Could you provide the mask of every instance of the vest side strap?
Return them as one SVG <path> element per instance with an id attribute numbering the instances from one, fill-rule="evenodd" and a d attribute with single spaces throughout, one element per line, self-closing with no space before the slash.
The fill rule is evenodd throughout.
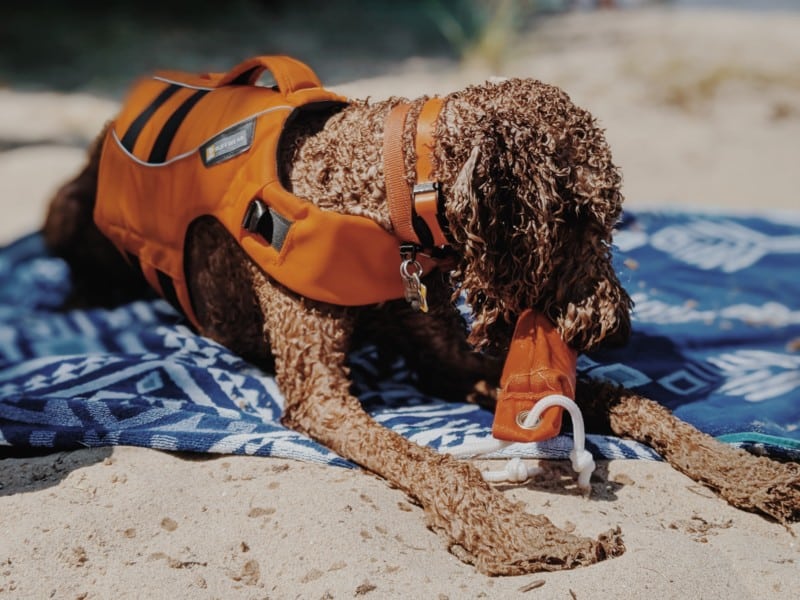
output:
<path id="1" fill-rule="evenodd" d="M 410 104 L 402 103 L 392 108 L 386 119 L 384 130 L 383 153 L 383 162 L 386 192 L 391 221 L 397 236 L 404 241 L 418 242 L 412 223 L 412 209 L 410 201 L 411 193 L 407 180 L 402 142 L 402 137 L 407 116 L 410 109 Z"/>
<path id="2" fill-rule="evenodd" d="M 436 246 L 448 245 L 448 240 L 440 225 L 440 216 L 443 209 L 440 205 L 441 194 L 437 182 L 433 181 L 434 159 L 433 153 L 435 146 L 435 129 L 436 121 L 443 105 L 443 100 L 439 97 L 433 97 L 426 101 L 422 108 L 418 121 L 415 141 L 417 181 L 413 191 L 414 211 L 425 223 L 432 239 L 432 244 Z"/>
<path id="3" fill-rule="evenodd" d="M 433 97 L 425 102 L 419 115 L 415 142 L 416 160 L 417 183 L 433 182 L 433 155 L 436 120 L 444 103 L 440 97 Z"/>

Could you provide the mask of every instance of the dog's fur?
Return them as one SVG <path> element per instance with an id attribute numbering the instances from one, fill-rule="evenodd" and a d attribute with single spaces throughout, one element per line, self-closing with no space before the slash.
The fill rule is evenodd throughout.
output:
<path id="1" fill-rule="evenodd" d="M 516 317 L 526 308 L 535 308 L 550 317 L 565 341 L 579 351 L 628 339 L 631 302 L 612 269 L 610 254 L 611 232 L 621 212 L 620 177 L 602 132 L 589 113 L 575 106 L 562 90 L 536 81 L 516 79 L 472 87 L 447 96 L 435 128 L 435 178 L 441 182 L 456 261 L 451 271 L 427 274 L 430 314 L 415 313 L 403 299 L 369 307 L 345 308 L 304 299 L 266 276 L 213 218 L 198 219 L 189 230 L 186 251 L 187 273 L 202 332 L 257 363 L 273 369 L 286 399 L 285 424 L 310 436 L 404 490 L 424 508 L 430 527 L 442 533 L 454 554 L 488 574 L 513 574 L 590 564 L 625 551 L 618 529 L 593 540 L 561 531 L 543 516 L 527 514 L 483 481 L 475 467 L 414 444 L 372 421 L 351 393 L 346 356 L 352 345 L 369 339 L 384 352 L 404 354 L 425 390 L 446 398 L 492 401 Z M 765 513 L 782 522 L 800 517 L 800 465 L 775 463 L 719 443 L 682 422 L 654 402 L 604 383 L 580 382 L 577 398 L 591 424 L 650 444 L 678 469 L 711 487 L 736 506 Z M 381 152 L 385 117 L 399 99 L 371 103 L 359 101 L 325 113 L 311 112 L 293 121 L 282 142 L 279 159 L 286 188 L 328 210 L 368 216 L 388 230 L 392 229 L 386 202 Z M 55 194 L 44 228 L 48 246 L 71 262 L 78 296 L 109 304 L 145 289 L 91 222 L 100 147 L 97 143 L 85 170 Z M 425 99 L 414 100 L 403 138 L 409 181 L 414 176 L 413 126 Z M 465 294 L 476 318 L 469 333 L 453 305 L 457 294 Z"/>

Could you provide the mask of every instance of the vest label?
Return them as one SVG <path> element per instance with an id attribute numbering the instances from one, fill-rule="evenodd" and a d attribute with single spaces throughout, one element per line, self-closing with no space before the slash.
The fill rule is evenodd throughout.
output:
<path id="1" fill-rule="evenodd" d="M 255 126 L 254 118 L 223 131 L 200 147 L 200 153 L 204 166 L 209 167 L 234 157 L 248 150 L 252 144 Z"/>

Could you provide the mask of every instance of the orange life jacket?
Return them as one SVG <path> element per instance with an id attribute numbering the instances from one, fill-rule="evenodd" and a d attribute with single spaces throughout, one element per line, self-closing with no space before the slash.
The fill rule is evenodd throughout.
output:
<path id="1" fill-rule="evenodd" d="M 440 248 L 447 244 L 438 185 L 432 181 L 433 126 L 442 101 L 435 97 L 423 104 L 415 140 L 416 186 L 406 182 L 401 140 L 409 104 L 397 104 L 387 118 L 383 152 L 387 194 L 395 235 L 368 218 L 325 211 L 285 190 L 280 181 L 277 160 L 278 144 L 288 120 L 299 111 L 347 103 L 345 98 L 323 88 L 315 73 L 303 63 L 285 56 L 261 56 L 245 61 L 226 73 L 194 75 L 166 70 L 136 83 L 103 141 L 94 216 L 97 226 L 133 264 L 138 266 L 151 286 L 183 311 L 193 324 L 198 325 L 186 281 L 184 249 L 186 234 L 195 218 L 207 215 L 215 217 L 264 271 L 291 290 L 316 300 L 344 306 L 365 305 L 408 296 L 408 285 L 399 275 L 403 260 L 415 264 L 415 274 L 430 270 L 435 263 L 414 253 L 418 248 Z M 565 345 L 547 319 L 529 310 L 521 314 L 503 374 L 494 429 L 495 438 L 532 442 L 557 435 L 561 421 L 561 408 L 547 409 L 535 430 L 520 428 L 518 415 L 547 393 L 560 393 L 574 398 L 575 353 Z M 264 70 L 270 70 L 277 84 L 273 89 L 256 85 Z M 406 256 L 397 251 L 402 242 L 410 242 L 414 249 Z"/>
<path id="2" fill-rule="evenodd" d="M 243 62 L 225 74 L 194 75 L 166 70 L 136 83 L 103 141 L 94 218 L 101 231 L 134 263 L 138 264 L 150 285 L 179 308 L 197 325 L 184 270 L 184 243 L 189 226 L 198 217 L 209 214 L 221 222 L 251 258 L 275 280 L 309 298 L 339 305 L 366 305 L 404 296 L 398 238 L 370 219 L 321 210 L 312 203 L 290 193 L 280 184 L 277 160 L 278 143 L 288 120 L 299 111 L 346 103 L 346 99 L 322 87 L 315 73 L 302 62 L 283 56 L 261 56 Z M 274 89 L 255 85 L 264 70 L 270 70 L 277 84 Z"/>

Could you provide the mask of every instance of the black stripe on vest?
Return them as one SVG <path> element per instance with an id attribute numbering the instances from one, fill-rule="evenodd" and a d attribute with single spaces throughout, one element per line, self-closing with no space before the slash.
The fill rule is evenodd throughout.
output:
<path id="1" fill-rule="evenodd" d="M 121 139 L 121 144 L 128 152 L 133 153 L 133 149 L 139 136 L 147 122 L 160 107 L 175 93 L 182 87 L 178 85 L 172 84 L 165 88 L 136 118 L 131 124 Z"/>
<path id="2" fill-rule="evenodd" d="M 182 103 L 169 118 L 161 130 L 154 144 L 147 162 L 156 164 L 165 162 L 169 148 L 180 126 L 191 110 L 210 90 L 198 90 Z"/>

